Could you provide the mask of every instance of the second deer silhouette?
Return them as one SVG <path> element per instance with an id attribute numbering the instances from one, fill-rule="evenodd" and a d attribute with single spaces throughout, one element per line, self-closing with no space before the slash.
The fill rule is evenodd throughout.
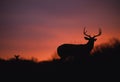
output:
<path id="1" fill-rule="evenodd" d="M 96 35 L 92 36 L 88 35 L 86 30 L 84 27 L 83 34 L 86 36 L 84 38 L 89 41 L 85 44 L 63 44 L 58 47 L 57 50 L 58 55 L 62 58 L 60 59 L 65 59 L 69 57 L 72 57 L 83 60 L 87 58 L 88 58 L 89 55 L 94 46 L 94 42 L 97 40 L 96 37 L 101 35 L 101 32 L 102 34 L 100 27 L 99 29 L 99 33 Z"/>

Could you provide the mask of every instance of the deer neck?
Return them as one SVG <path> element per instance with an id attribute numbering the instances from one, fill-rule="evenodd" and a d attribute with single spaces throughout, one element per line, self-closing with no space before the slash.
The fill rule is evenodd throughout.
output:
<path id="1" fill-rule="evenodd" d="M 90 50 L 92 50 L 94 46 L 94 41 L 88 41 L 87 46 L 89 49 Z"/>

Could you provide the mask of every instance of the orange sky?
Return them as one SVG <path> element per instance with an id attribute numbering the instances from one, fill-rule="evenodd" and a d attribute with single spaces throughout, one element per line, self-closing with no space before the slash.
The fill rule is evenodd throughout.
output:
<path id="1" fill-rule="evenodd" d="M 120 32 L 119 34 L 120 28 L 120 15 L 119 17 L 120 11 L 119 0 L 96 0 L 51 0 L 39 0 L 41 1 L 33 0 L 23 0 L 19 1 L 13 0 L 10 1 L 8 0 L 4 1 L 1 1 L 0 6 L 0 57 L 3 58 L 9 58 L 13 57 L 14 54 L 18 54 L 22 57 L 25 58 L 29 58 L 34 57 L 38 59 L 40 61 L 46 60 L 52 57 L 55 53 L 58 46 L 63 43 L 71 43 L 75 44 L 79 43 L 83 44 L 87 42 L 84 38 L 83 31 L 85 25 L 89 35 L 90 34 L 93 35 L 98 33 L 99 26 L 102 30 L 102 35 L 97 38 L 98 39 L 95 44 L 95 45 L 100 44 L 106 42 L 113 37 L 115 37 L 120 39 Z"/>

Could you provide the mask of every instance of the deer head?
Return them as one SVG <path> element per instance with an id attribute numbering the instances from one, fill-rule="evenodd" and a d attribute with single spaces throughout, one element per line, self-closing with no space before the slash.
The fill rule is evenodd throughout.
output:
<path id="1" fill-rule="evenodd" d="M 15 59 L 18 60 L 19 60 L 20 55 L 14 55 Z"/>
<path id="2" fill-rule="evenodd" d="M 87 33 L 86 28 L 84 28 L 83 34 L 86 36 L 84 38 L 87 40 L 89 40 L 89 42 L 93 42 L 97 40 L 96 37 L 100 36 L 102 32 L 100 27 L 99 29 L 99 33 L 93 36 L 92 36 L 88 34 Z"/>

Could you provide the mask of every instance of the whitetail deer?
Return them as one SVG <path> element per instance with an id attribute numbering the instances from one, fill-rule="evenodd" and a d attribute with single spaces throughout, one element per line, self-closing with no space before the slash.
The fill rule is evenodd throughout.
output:
<path id="1" fill-rule="evenodd" d="M 85 59 L 85 58 L 89 57 L 89 55 L 94 46 L 94 42 L 97 40 L 96 37 L 101 35 L 101 29 L 99 29 L 99 33 L 96 35 L 92 36 L 88 35 L 86 29 L 84 28 L 83 34 L 86 36 L 84 38 L 89 41 L 85 44 L 63 44 L 58 47 L 57 50 L 58 55 L 62 58 L 60 59 L 66 59 L 68 57 L 72 57 L 81 59 Z"/>

